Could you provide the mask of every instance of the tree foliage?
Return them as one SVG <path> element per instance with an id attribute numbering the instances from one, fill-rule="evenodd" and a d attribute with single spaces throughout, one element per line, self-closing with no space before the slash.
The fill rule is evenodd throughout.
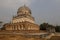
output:
<path id="1" fill-rule="evenodd" d="M 60 32 L 60 26 L 56 26 L 56 29 L 55 27 L 56 32 Z"/>
<path id="2" fill-rule="evenodd" d="M 48 23 L 44 23 L 40 25 L 40 30 L 46 30 L 46 28 L 48 25 Z"/>
<path id="3" fill-rule="evenodd" d="M 48 30 L 45 28 L 51 27 L 51 28 L 55 27 L 55 31 L 58 32 L 60 32 L 60 26 L 54 26 L 47 23 L 42 23 L 40 26 L 40 30 Z"/>

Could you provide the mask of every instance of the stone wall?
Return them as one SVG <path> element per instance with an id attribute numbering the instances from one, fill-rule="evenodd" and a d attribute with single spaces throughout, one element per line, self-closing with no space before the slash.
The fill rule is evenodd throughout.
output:
<path id="1" fill-rule="evenodd" d="M 28 22 L 19 22 L 21 23 L 16 23 L 12 24 L 14 23 L 6 24 L 4 26 L 7 31 L 8 30 L 39 30 L 39 25 Z"/>
<path id="2" fill-rule="evenodd" d="M 13 34 L 15 35 L 11 34 L 0 34 L 0 40 L 40 40 L 40 38 L 36 38 L 31 36 L 32 37 L 21 35 L 17 35 Z"/>

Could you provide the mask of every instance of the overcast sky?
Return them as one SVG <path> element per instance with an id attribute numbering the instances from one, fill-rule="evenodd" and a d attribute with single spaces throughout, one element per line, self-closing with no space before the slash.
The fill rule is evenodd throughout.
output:
<path id="1" fill-rule="evenodd" d="M 32 10 L 32 16 L 35 17 L 35 20 L 37 24 L 42 24 L 40 23 L 46 22 L 50 24 L 56 25 L 60 25 L 60 0 L 0 0 L 0 21 L 6 22 L 10 22 L 11 21 L 13 16 L 17 14 L 17 11 L 20 6 L 24 6 L 22 5 L 25 4 Z"/>

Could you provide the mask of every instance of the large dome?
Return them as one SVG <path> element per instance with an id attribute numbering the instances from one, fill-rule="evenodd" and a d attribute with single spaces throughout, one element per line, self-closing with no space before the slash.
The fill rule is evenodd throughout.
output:
<path id="1" fill-rule="evenodd" d="M 31 14 L 31 10 L 25 5 L 21 7 L 20 7 L 17 12 L 17 14 L 20 14 L 18 15 L 23 14 Z"/>

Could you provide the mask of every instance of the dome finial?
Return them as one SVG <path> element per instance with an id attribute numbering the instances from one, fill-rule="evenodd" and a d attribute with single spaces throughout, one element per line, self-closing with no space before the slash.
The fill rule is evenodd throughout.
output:
<path id="1" fill-rule="evenodd" d="M 25 4 L 24 5 L 25 7 Z"/>
<path id="2" fill-rule="evenodd" d="M 24 7 L 26 7 L 26 4 L 24 4 Z"/>

